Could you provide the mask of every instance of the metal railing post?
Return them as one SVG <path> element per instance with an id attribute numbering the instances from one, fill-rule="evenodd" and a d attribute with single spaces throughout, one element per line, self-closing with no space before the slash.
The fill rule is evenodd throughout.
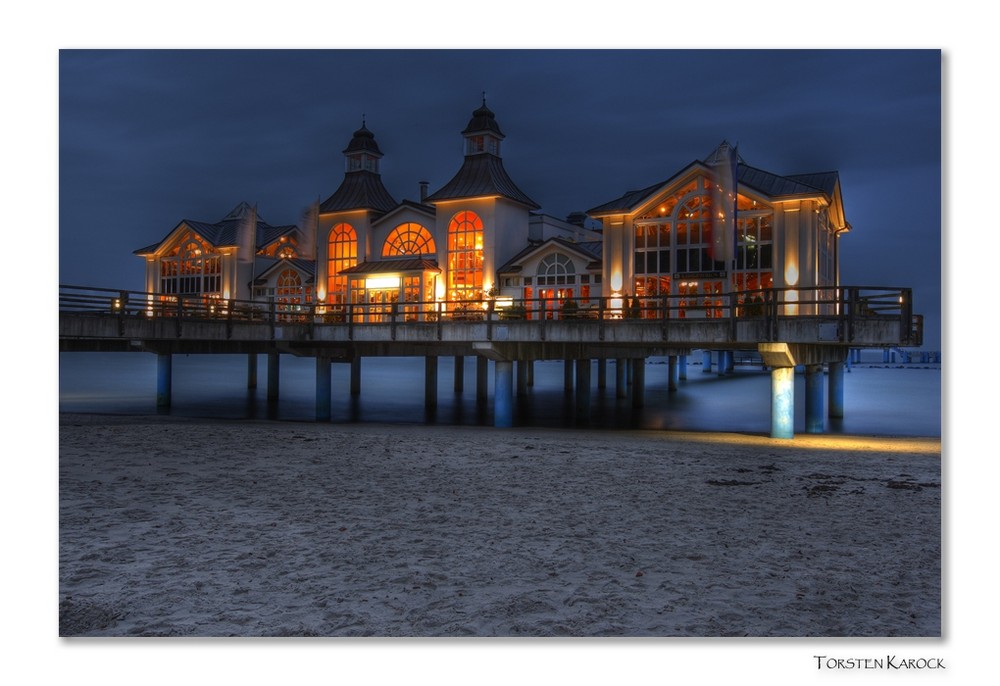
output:
<path id="1" fill-rule="evenodd" d="M 539 311 L 540 315 L 540 321 L 539 325 L 540 329 L 540 340 L 545 342 L 546 338 L 545 336 L 546 318 L 546 300 L 542 298 Z"/>
<path id="2" fill-rule="evenodd" d="M 605 307 L 606 301 L 605 297 L 601 296 L 598 302 L 598 322 L 599 320 L 598 328 L 599 340 L 604 342 L 605 336 Z"/>

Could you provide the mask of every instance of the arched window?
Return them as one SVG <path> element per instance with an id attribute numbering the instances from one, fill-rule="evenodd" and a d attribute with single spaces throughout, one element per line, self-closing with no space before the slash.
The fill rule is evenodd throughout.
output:
<path id="1" fill-rule="evenodd" d="M 209 244 L 192 233 L 187 233 L 175 249 L 162 259 L 160 265 L 160 292 L 166 294 L 195 295 L 219 295 L 221 291 L 221 258 Z"/>
<path id="2" fill-rule="evenodd" d="M 576 280 L 575 268 L 571 259 L 561 253 L 554 253 L 541 260 L 536 273 L 538 285 L 555 285 L 574 284 Z"/>
<path id="3" fill-rule="evenodd" d="M 447 296 L 449 301 L 474 300 L 479 299 L 483 286 L 483 222 L 475 212 L 463 211 L 455 215 L 449 224 L 448 237 L 448 285 Z"/>
<path id="4" fill-rule="evenodd" d="M 282 296 L 292 295 L 296 294 L 300 291 L 302 284 L 300 275 L 295 270 L 287 269 L 280 273 L 277 282 L 277 295 Z"/>
<path id="5" fill-rule="evenodd" d="M 357 265 L 357 239 L 356 232 L 350 224 L 341 223 L 334 226 L 329 233 L 328 252 L 328 277 L 327 302 L 333 304 L 346 304 L 347 288 L 347 276 L 338 276 L 339 272 Z"/>
<path id="6" fill-rule="evenodd" d="M 430 255 L 436 253 L 436 247 L 432 236 L 426 228 L 416 223 L 405 223 L 398 226 L 391 231 L 383 244 L 382 257 L 404 256 L 411 255 Z"/>

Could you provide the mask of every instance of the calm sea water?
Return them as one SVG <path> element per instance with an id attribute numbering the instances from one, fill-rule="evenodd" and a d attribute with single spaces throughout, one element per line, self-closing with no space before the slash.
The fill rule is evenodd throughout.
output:
<path id="1" fill-rule="evenodd" d="M 652 357 L 646 369 L 646 407 L 634 411 L 629 399 L 616 399 L 614 361 L 607 364 L 607 388 L 598 390 L 596 364 L 592 370 L 592 393 L 589 417 L 577 417 L 574 395 L 564 392 L 562 361 L 535 362 L 534 384 L 527 395 L 515 398 L 515 425 L 541 427 L 583 426 L 606 429 L 653 429 L 766 433 L 770 430 L 770 376 L 758 367 L 738 366 L 734 375 L 722 377 L 702 370 L 700 354 L 689 358 L 686 378 L 675 393 L 667 392 L 667 360 Z M 424 408 L 424 364 L 422 358 L 366 358 L 362 364 L 362 393 L 352 398 L 349 392 L 349 366 L 333 364 L 333 422 L 354 422 L 462 425 L 492 425 L 493 371 L 490 367 L 490 399 L 485 406 L 476 402 L 474 358 L 465 358 L 465 392 L 453 391 L 453 358 L 439 358 L 438 407 L 430 415 Z M 258 389 L 247 390 L 247 357 L 239 355 L 175 355 L 173 365 L 173 397 L 169 415 L 209 418 L 263 418 L 290 421 L 315 421 L 315 362 L 311 359 L 282 355 L 279 402 L 267 403 L 265 355 L 259 355 Z M 877 363 L 856 365 L 845 376 L 845 418 L 826 421 L 828 433 L 907 436 L 940 436 L 942 419 L 941 371 L 938 365 L 884 365 Z M 144 353 L 60 353 L 60 412 L 142 415 L 156 413 L 156 356 Z M 804 376 L 796 375 L 796 432 L 804 429 Z"/>

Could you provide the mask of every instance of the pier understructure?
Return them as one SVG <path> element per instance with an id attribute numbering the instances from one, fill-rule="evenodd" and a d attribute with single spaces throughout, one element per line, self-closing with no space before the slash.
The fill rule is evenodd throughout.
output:
<path id="1" fill-rule="evenodd" d="M 619 298 L 594 298 L 589 308 L 546 308 L 546 303 L 519 303 L 513 308 L 491 300 L 464 303 L 418 302 L 334 306 L 318 304 L 190 299 L 111 289 L 64 286 L 60 288 L 60 351 L 146 352 L 157 355 L 157 405 L 170 407 L 173 354 L 246 354 L 248 359 L 247 385 L 257 386 L 258 356 L 267 356 L 267 399 L 278 400 L 282 354 L 316 359 L 316 421 L 331 421 L 331 365 L 350 364 L 350 394 L 361 393 L 361 359 L 368 357 L 422 357 L 425 361 L 425 402 L 431 410 L 438 400 L 438 358 L 455 357 L 454 389 L 464 391 L 464 358 L 476 357 L 476 399 L 487 401 L 490 362 L 493 367 L 493 418 L 495 427 L 513 426 L 514 399 L 533 383 L 534 361 L 565 360 L 565 389 L 574 393 L 577 413 L 588 413 L 595 359 L 598 388 L 605 388 L 608 360 L 614 361 L 616 396 L 644 406 L 646 360 L 651 357 L 668 358 L 668 391 L 676 392 L 687 371 L 687 359 L 697 351 L 703 356 L 702 371 L 710 371 L 713 350 L 720 374 L 732 370 L 737 354 L 753 352 L 770 371 L 771 437 L 779 439 L 794 438 L 794 375 L 797 367 L 805 373 L 805 432 L 822 433 L 824 426 L 824 403 L 828 417 L 844 416 L 844 373 L 851 349 L 862 348 L 893 350 L 922 345 L 922 317 L 913 314 L 909 288 L 847 287 L 807 290 L 772 289 L 730 295 L 702 306 L 672 301 L 674 295 L 630 304 Z"/>

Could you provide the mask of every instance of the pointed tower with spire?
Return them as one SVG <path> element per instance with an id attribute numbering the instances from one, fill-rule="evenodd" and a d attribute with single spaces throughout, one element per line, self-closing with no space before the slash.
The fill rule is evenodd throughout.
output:
<path id="1" fill-rule="evenodd" d="M 495 268 L 505 263 L 527 244 L 529 213 L 541 207 L 514 183 L 504 167 L 500 149 L 505 137 L 493 112 L 487 107 L 484 94 L 481 106 L 474 110 L 468 124 L 461 133 L 464 139 L 464 159 L 461 167 L 452 179 L 423 201 L 436 207 L 436 234 L 438 238 L 439 265 L 444 266 L 445 296 L 448 301 L 473 300 L 495 285 Z"/>
<path id="2" fill-rule="evenodd" d="M 371 244 L 372 222 L 397 206 L 397 202 L 385 187 L 380 176 L 380 163 L 383 156 L 373 134 L 367 127 L 363 116 L 361 127 L 353 133 L 351 140 L 342 152 L 345 158 L 344 178 L 336 191 L 319 204 L 316 243 L 318 296 L 321 301 L 340 304 L 346 296 L 346 278 L 337 276 L 337 272 L 353 266 L 369 257 L 372 249 Z"/>

